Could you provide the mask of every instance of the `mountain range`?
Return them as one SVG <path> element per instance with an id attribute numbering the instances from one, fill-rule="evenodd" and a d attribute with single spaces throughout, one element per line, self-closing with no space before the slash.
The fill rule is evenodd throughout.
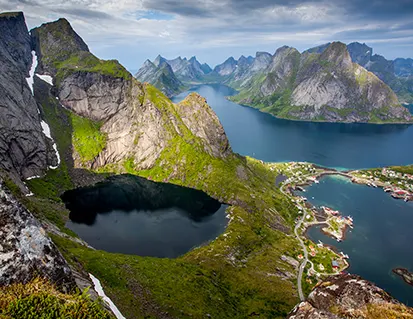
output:
<path id="1" fill-rule="evenodd" d="M 191 57 L 190 59 L 178 57 L 169 61 L 163 57 L 158 55 L 153 62 L 146 60 L 142 67 L 138 71 L 135 75 L 135 78 L 143 82 L 147 82 L 159 89 L 165 94 L 170 97 L 179 93 L 185 89 L 189 83 L 196 83 L 204 81 L 206 76 L 213 71 L 207 63 L 202 64 L 197 60 L 195 56 Z"/>
<path id="2" fill-rule="evenodd" d="M 137 79 L 151 83 L 169 96 L 177 94 L 192 84 L 201 83 L 219 83 L 227 85 L 239 91 L 239 95 L 230 98 L 234 101 L 255 107 L 281 118 L 312 121 L 347 122 L 395 123 L 411 122 L 412 118 L 409 112 L 400 104 L 413 102 L 413 59 L 400 59 L 392 61 L 373 53 L 373 49 L 365 44 L 355 42 L 347 45 L 336 42 L 321 45 L 299 53 L 296 49 L 284 46 L 276 51 L 274 55 L 266 52 L 257 52 L 255 57 L 249 56 L 242 56 L 237 60 L 231 57 L 212 69 L 204 63 L 205 70 L 194 56 L 189 60 L 179 57 L 170 61 L 158 55 L 153 63 L 146 62 L 136 75 Z M 160 71 L 162 63 L 170 64 L 172 72 Z"/>

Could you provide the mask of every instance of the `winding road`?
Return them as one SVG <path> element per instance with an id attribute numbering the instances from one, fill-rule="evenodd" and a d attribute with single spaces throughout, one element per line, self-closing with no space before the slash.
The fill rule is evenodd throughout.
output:
<path id="1" fill-rule="evenodd" d="M 298 233 L 298 231 L 302 224 L 304 220 L 306 215 L 305 212 L 305 208 L 300 205 L 303 209 L 303 215 L 302 217 L 296 225 L 294 229 L 294 233 L 297 239 L 302 247 L 304 254 L 304 258 L 302 262 L 299 267 L 299 270 L 297 280 L 297 287 L 299 295 L 300 300 L 304 302 L 305 298 L 302 288 L 302 278 L 304 270 L 308 261 L 308 252 L 306 246 L 301 238 Z M 280 187 L 280 191 L 286 196 L 288 196 L 284 191 L 284 189 L 285 183 Z"/>
<path id="2" fill-rule="evenodd" d="M 302 239 L 298 233 L 298 231 L 305 219 L 306 213 L 306 208 L 302 205 L 298 203 L 298 204 L 302 209 L 303 214 L 301 218 L 296 225 L 294 229 L 294 233 L 301 246 L 303 250 L 304 258 L 302 262 L 299 267 L 299 270 L 297 278 L 297 286 L 299 297 L 301 301 L 305 301 L 305 297 L 302 288 L 302 279 L 304 270 L 308 262 L 311 266 L 310 271 L 316 273 L 314 268 L 314 264 L 308 259 L 308 253 L 307 248 Z M 352 176 L 346 173 L 335 171 L 331 172 L 329 171 L 325 171 L 315 175 L 317 179 L 324 175 L 341 175 L 346 177 L 351 178 Z M 279 189 L 285 196 L 290 197 L 284 190 L 284 186 L 289 183 L 289 179 L 285 180 Z M 320 273 L 320 275 L 327 275 L 338 274 L 339 272 L 334 273 Z M 315 176 L 313 174 L 306 176 L 302 176 L 303 179 L 309 176 Z"/>

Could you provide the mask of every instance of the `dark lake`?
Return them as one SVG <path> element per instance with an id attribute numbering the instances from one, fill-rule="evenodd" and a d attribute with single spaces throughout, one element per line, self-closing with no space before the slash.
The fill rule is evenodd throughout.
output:
<path id="1" fill-rule="evenodd" d="M 209 104 L 217 114 L 228 136 L 233 150 L 238 153 L 271 162 L 292 161 L 306 161 L 330 167 L 343 168 L 367 168 L 394 165 L 404 165 L 413 163 L 413 125 L 390 125 L 327 123 L 316 123 L 282 120 L 249 107 L 239 105 L 229 101 L 225 97 L 237 93 L 230 88 L 222 85 L 201 85 L 183 93 L 174 98 L 175 103 L 181 100 L 190 92 L 195 91 L 206 98 Z"/>
<path id="2" fill-rule="evenodd" d="M 330 176 L 321 178 L 320 183 L 306 188 L 307 192 L 302 194 L 315 206 L 325 205 L 339 211 L 345 216 L 351 215 L 354 219 L 354 229 L 347 233 L 346 239 L 339 243 L 335 240 L 321 233 L 319 227 L 311 227 L 306 234 L 316 243 L 320 240 L 324 243 L 332 245 L 349 256 L 350 268 L 347 270 L 375 283 L 401 301 L 411 306 L 413 305 L 413 287 L 408 285 L 398 276 L 392 273 L 392 269 L 398 267 L 406 268 L 413 272 L 413 202 L 406 203 L 401 200 L 396 200 L 379 188 L 371 188 L 364 185 L 353 184 L 350 180 L 343 177 Z"/>
<path id="3" fill-rule="evenodd" d="M 195 247 L 204 244 L 220 235 L 225 229 L 227 222 L 225 211 L 227 206 L 220 203 L 203 192 L 170 184 L 152 182 L 143 178 L 127 175 L 122 175 L 111 178 L 92 187 L 82 188 L 69 191 L 63 194 L 62 198 L 66 206 L 70 211 L 70 220 L 66 225 L 94 248 L 116 253 L 134 254 L 142 256 L 167 257 L 172 258 L 180 256 Z"/>

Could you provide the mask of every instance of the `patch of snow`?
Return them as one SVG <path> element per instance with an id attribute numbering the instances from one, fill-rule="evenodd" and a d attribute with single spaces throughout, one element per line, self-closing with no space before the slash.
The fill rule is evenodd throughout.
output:
<path id="1" fill-rule="evenodd" d="M 44 134 L 49 138 L 52 139 L 50 128 L 48 124 L 44 121 L 42 119 L 41 123 L 41 126 Z"/>
<path id="2" fill-rule="evenodd" d="M 33 87 L 35 70 L 36 68 L 38 63 L 36 53 L 34 50 L 30 53 L 32 53 L 32 63 L 31 68 L 29 72 L 29 76 L 26 80 L 29 86 L 32 93 L 33 95 L 34 93 Z"/>
<path id="3" fill-rule="evenodd" d="M 42 177 L 40 176 L 32 176 L 30 177 L 29 177 L 25 180 L 30 180 L 33 179 Z"/>
<path id="4" fill-rule="evenodd" d="M 33 196 L 35 195 L 31 192 L 27 194 L 24 196 L 29 197 Z"/>
<path id="5" fill-rule="evenodd" d="M 50 169 L 57 169 L 61 162 L 60 155 L 58 151 L 56 143 L 53 144 L 53 150 L 54 148 L 55 152 L 58 162 L 57 161 L 57 166 L 49 166 Z"/>
<path id="6" fill-rule="evenodd" d="M 36 74 L 36 76 L 45 82 L 51 85 L 52 87 L 53 85 L 53 78 L 49 75 L 44 75 Z"/>
<path id="7" fill-rule="evenodd" d="M 107 303 L 117 319 L 126 319 L 121 313 L 116 306 L 111 300 L 110 298 L 106 296 L 103 290 L 103 288 L 99 280 L 91 274 L 89 272 L 89 275 L 94 285 L 94 287 L 99 296 L 101 296 L 106 303 L 107 301 Z"/>
<path id="8" fill-rule="evenodd" d="M 51 135 L 50 127 L 49 126 L 46 122 L 42 120 L 41 123 L 41 125 L 44 135 L 49 138 L 53 141 L 53 139 Z M 61 161 L 60 159 L 60 155 L 58 151 L 56 143 L 53 143 L 53 148 L 55 151 L 56 156 L 58 161 L 57 166 L 49 166 L 50 169 L 55 169 L 59 166 Z"/>

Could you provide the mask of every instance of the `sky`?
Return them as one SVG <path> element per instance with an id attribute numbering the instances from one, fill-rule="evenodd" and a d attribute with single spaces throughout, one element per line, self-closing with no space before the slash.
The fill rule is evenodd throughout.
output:
<path id="1" fill-rule="evenodd" d="M 301 51 L 311 47 L 332 41 L 341 41 L 347 43 L 358 41 L 373 47 L 374 52 L 391 59 L 398 57 L 413 57 L 413 0 L 281 0 L 0 0 L 0 11 L 23 11 L 29 28 L 64 17 L 70 22 L 75 30 L 87 43 L 92 53 L 103 59 L 117 59 L 130 70 L 136 71 L 148 57 L 151 61 L 159 54 L 167 58 L 196 56 L 201 63 L 206 62 L 212 66 L 221 63 L 230 56 L 250 55 L 255 56 L 256 51 L 266 51 L 273 54 L 278 47 L 285 45 L 292 46 Z"/>

